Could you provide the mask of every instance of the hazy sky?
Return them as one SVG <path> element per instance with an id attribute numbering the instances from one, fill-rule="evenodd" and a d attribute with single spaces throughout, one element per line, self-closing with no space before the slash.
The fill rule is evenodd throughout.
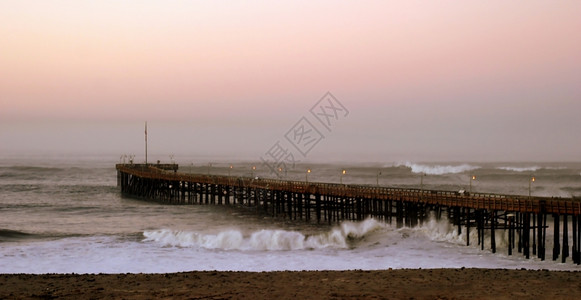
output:
<path id="1" fill-rule="evenodd" d="M 136 1 L 1 1 L 0 6 L 0 153 L 94 153 L 143 155 L 144 121 L 149 123 L 150 155 L 167 157 L 167 153 L 258 159 L 288 132 L 302 117 L 311 118 L 309 110 L 328 91 L 350 112 L 322 134 L 326 137 L 312 148 L 305 159 L 371 160 L 385 162 L 411 160 L 581 161 L 581 1 Z"/>

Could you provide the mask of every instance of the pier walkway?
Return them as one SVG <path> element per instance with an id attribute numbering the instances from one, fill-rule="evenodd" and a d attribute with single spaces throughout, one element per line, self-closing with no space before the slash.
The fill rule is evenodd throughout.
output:
<path id="1" fill-rule="evenodd" d="M 498 230 L 508 231 L 508 254 L 512 256 L 514 248 L 528 259 L 532 253 L 544 261 L 546 250 L 547 215 L 551 218 L 553 234 L 553 261 L 560 257 L 563 263 L 570 255 L 574 263 L 581 264 L 581 202 L 577 199 L 474 193 L 470 194 L 451 191 L 397 188 L 363 185 L 356 185 L 213 175 L 189 174 L 178 172 L 177 164 L 117 164 L 118 182 L 123 194 L 169 204 L 197 204 L 240 205 L 256 207 L 272 215 L 310 222 L 339 222 L 345 220 L 361 220 L 370 217 L 390 223 L 394 221 L 398 227 L 407 226 L 412 227 L 424 222 L 431 212 L 439 219 L 444 213 L 457 228 L 458 235 L 465 229 L 467 246 L 470 242 L 470 229 L 476 229 L 479 244 L 484 250 L 485 231 L 489 232 L 491 252 L 496 252 L 496 234 Z M 573 233 L 570 239 L 569 230 Z"/>

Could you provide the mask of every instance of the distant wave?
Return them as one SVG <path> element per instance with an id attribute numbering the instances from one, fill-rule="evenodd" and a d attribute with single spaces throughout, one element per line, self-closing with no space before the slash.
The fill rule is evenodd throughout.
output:
<path id="1" fill-rule="evenodd" d="M 348 239 L 353 239 L 360 238 L 373 231 L 384 226 L 380 223 L 372 219 L 370 219 L 360 222 L 343 222 L 341 226 L 319 235 L 306 236 L 299 232 L 282 230 L 268 230 L 266 229 L 254 232 L 249 236 L 244 236 L 240 230 L 227 230 L 214 235 L 195 232 L 181 231 L 176 231 L 167 229 L 151 231 L 146 231 L 142 234 L 147 238 L 143 241 L 150 242 L 157 242 L 164 246 L 191 247 L 195 247 L 208 249 L 231 250 L 248 250 L 277 251 L 330 248 L 348 248 Z"/>
<path id="2" fill-rule="evenodd" d="M 505 170 L 505 171 L 522 172 L 534 172 L 539 170 L 542 169 L 542 168 L 538 166 L 520 167 L 505 166 L 501 167 L 497 167 L 496 169 Z"/>
<path id="3" fill-rule="evenodd" d="M 504 171 L 523 172 L 535 172 L 541 170 L 565 170 L 569 168 L 565 167 L 547 167 L 533 166 L 523 167 L 505 166 L 501 166 L 503 167 L 498 167 L 495 169 L 506 170 Z"/>
<path id="4" fill-rule="evenodd" d="M 71 237 L 80 237 L 87 236 L 87 234 L 67 233 L 52 232 L 34 233 L 13 230 L 7 229 L 0 229 L 0 242 L 16 242 L 24 240 L 30 241 L 31 240 L 46 240 L 59 239 Z"/>
<path id="5" fill-rule="evenodd" d="M 0 242 L 7 241 L 14 241 L 27 238 L 33 237 L 34 235 L 27 233 L 19 231 L 4 229 L 0 229 Z"/>
<path id="6" fill-rule="evenodd" d="M 4 169 L 9 170 L 23 172 L 49 172 L 60 171 L 64 170 L 62 168 L 52 167 L 29 166 L 28 166 L 12 166 L 8 167 L 1 167 L 0 169 Z"/>
<path id="7" fill-rule="evenodd" d="M 413 173 L 421 174 L 422 173 L 430 175 L 434 175 L 455 174 L 473 170 L 478 169 L 481 167 L 467 164 L 455 165 L 429 165 L 417 164 L 408 162 L 398 164 L 396 167 L 404 166 L 410 168 Z"/>

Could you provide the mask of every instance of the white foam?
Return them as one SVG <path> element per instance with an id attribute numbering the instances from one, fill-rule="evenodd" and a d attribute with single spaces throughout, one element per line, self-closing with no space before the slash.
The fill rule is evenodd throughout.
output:
<path id="1" fill-rule="evenodd" d="M 0 263 L 3 273 L 156 273 L 211 270 L 230 271 L 335 270 L 350 270 L 354 269 L 371 270 L 394 268 L 486 268 L 580 270 L 579 266 L 572 264 L 569 258 L 566 264 L 558 264 L 549 259 L 544 262 L 532 257 L 529 261 L 520 254 L 506 255 L 506 233 L 498 229 L 496 237 L 498 253 L 492 254 L 490 250 L 488 230 L 484 251 L 480 250 L 476 243 L 477 236 L 473 230 L 470 234 L 471 247 L 465 247 L 465 227 L 461 235 L 457 234 L 456 228 L 443 218 L 439 220 L 432 218 L 421 226 L 413 228 L 398 228 L 369 219 L 361 222 L 344 222 L 339 226 L 322 234 L 306 236 L 299 232 L 267 229 L 255 231 L 247 236 L 236 230 L 224 230 L 214 235 L 183 231 L 162 230 L 147 232 L 151 237 L 155 236 L 157 240 L 140 241 L 121 239 L 111 236 L 81 237 L 23 244 L 18 247 L 0 247 Z M 255 250 L 248 251 L 241 250 L 245 244 Z M 548 227 L 547 243 L 551 240 L 550 231 Z"/>
<path id="2" fill-rule="evenodd" d="M 467 164 L 455 165 L 429 165 L 417 164 L 409 162 L 404 162 L 406 163 L 401 163 L 396 165 L 396 167 L 403 166 L 410 168 L 413 173 L 432 175 L 456 174 L 474 170 L 480 168 L 479 166 L 475 166 Z"/>

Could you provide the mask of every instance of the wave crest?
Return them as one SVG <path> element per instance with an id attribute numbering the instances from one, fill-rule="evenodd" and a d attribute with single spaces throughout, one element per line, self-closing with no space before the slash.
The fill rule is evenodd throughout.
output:
<path id="1" fill-rule="evenodd" d="M 372 218 L 361 222 L 342 222 L 339 228 L 334 228 L 327 232 L 321 234 L 308 236 L 296 231 L 274 230 L 265 229 L 256 231 L 245 237 L 240 230 L 229 230 L 223 231 L 217 234 L 205 234 L 196 232 L 182 231 L 178 231 L 167 229 L 148 231 L 143 232 L 145 242 L 155 242 L 164 246 L 190 247 L 199 248 L 225 250 L 236 250 L 249 251 L 253 250 L 262 251 L 277 251 L 294 250 L 336 248 L 340 249 L 348 247 L 348 241 L 351 239 L 358 239 L 384 226 Z"/>
<path id="2" fill-rule="evenodd" d="M 435 175 L 456 174 L 474 170 L 480 168 L 479 166 L 475 166 L 467 164 L 455 165 L 429 165 L 417 164 L 409 162 L 399 163 L 401 164 L 395 165 L 398 167 L 403 166 L 411 169 L 412 173 L 416 173 L 420 174 L 423 173 L 429 175 Z"/>

